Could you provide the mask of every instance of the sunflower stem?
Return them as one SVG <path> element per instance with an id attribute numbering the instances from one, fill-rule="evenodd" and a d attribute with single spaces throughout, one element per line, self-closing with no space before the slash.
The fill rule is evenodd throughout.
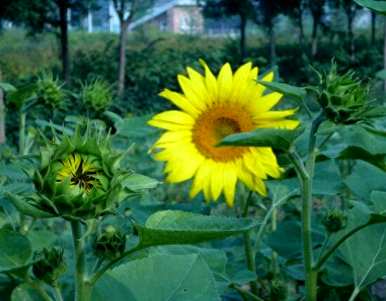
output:
<path id="1" fill-rule="evenodd" d="M 88 282 L 86 278 L 86 266 L 85 249 L 85 245 L 83 237 L 83 232 L 81 223 L 78 221 L 71 221 L 71 225 L 74 248 L 75 268 L 75 296 L 74 301 L 91 301 L 91 287 Z"/>
<path id="2" fill-rule="evenodd" d="M 252 243 L 252 230 L 247 231 L 249 232 L 244 233 L 243 237 L 244 239 L 244 247 L 246 259 L 247 266 L 248 270 L 256 274 L 255 252 L 255 248 L 253 248 Z M 248 216 L 249 206 L 250 200 L 252 196 L 252 192 L 249 192 L 247 197 L 245 199 L 244 207 L 242 211 L 242 217 L 245 217 L 244 218 Z M 259 294 L 258 293 L 257 278 L 255 281 L 250 281 L 251 292 L 255 295 Z"/>
<path id="3" fill-rule="evenodd" d="M 313 120 L 310 132 L 309 141 L 307 160 L 305 165 L 300 157 L 296 152 L 291 150 L 289 153 L 289 157 L 294 166 L 300 182 L 302 198 L 302 228 L 303 248 L 303 252 L 305 276 L 306 296 L 305 300 L 310 301 L 316 301 L 317 295 L 317 284 L 318 270 L 313 269 L 314 260 L 312 236 L 312 224 L 311 220 L 312 214 L 312 199 L 313 179 L 316 155 L 316 135 L 319 128 L 325 117 L 323 113 L 321 113 Z"/>

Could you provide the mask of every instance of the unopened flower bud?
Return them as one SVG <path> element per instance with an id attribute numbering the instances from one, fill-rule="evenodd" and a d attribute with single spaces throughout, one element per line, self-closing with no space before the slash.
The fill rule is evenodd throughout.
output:
<path id="1" fill-rule="evenodd" d="M 347 218 L 346 214 L 342 211 L 338 209 L 334 209 L 326 213 L 322 220 L 322 223 L 326 229 L 328 233 L 334 233 L 339 231 L 345 228 L 347 224 Z"/>
<path id="2" fill-rule="evenodd" d="M 44 249 L 40 252 L 35 255 L 35 261 L 32 267 L 32 271 L 35 277 L 47 283 L 47 284 L 51 284 L 55 283 L 60 276 L 66 271 L 66 265 L 63 256 L 64 252 L 62 248 L 55 247 L 50 249 Z"/>
<path id="3" fill-rule="evenodd" d="M 102 258 L 113 259 L 118 257 L 124 252 L 126 244 L 126 238 L 125 234 L 115 227 L 110 225 L 105 228 L 99 233 L 98 233 L 93 245 L 94 250 L 96 255 Z"/>

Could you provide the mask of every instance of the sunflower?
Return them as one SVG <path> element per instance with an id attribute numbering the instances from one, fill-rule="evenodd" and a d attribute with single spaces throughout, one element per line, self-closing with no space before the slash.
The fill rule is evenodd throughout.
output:
<path id="1" fill-rule="evenodd" d="M 170 101 L 181 110 L 165 111 L 154 116 L 148 123 L 152 126 L 166 130 L 154 145 L 154 149 L 159 149 L 155 154 L 155 160 L 166 161 L 165 170 L 168 183 L 178 183 L 194 178 L 190 193 L 192 199 L 202 190 L 206 201 L 216 201 L 223 191 L 228 206 L 233 206 L 237 181 L 239 180 L 251 190 L 265 196 L 267 192 L 264 182 L 268 177 L 277 178 L 281 176 L 281 169 L 271 148 L 267 147 L 215 147 L 226 136 L 236 133 L 249 131 L 259 128 L 277 128 L 294 129 L 300 123 L 296 120 L 285 119 L 295 113 L 295 109 L 276 111 L 270 111 L 280 101 L 282 94 L 276 92 L 270 93 L 265 93 L 265 87 L 257 83 L 258 69 L 248 62 L 233 73 L 228 63 L 222 67 L 216 78 L 207 65 L 203 63 L 205 71 L 204 75 L 188 67 L 187 72 L 188 76 L 178 75 L 178 81 L 183 93 L 174 92 L 166 88 L 160 95 Z M 264 81 L 272 81 L 274 76 L 272 71 L 261 78 Z"/>

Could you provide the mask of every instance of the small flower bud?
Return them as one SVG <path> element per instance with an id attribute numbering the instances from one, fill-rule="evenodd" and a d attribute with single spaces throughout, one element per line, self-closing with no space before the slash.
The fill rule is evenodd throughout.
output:
<path id="1" fill-rule="evenodd" d="M 276 279 L 272 281 L 270 285 L 270 300 L 273 301 L 283 301 L 287 300 L 288 296 L 288 288 L 287 284 L 283 281 L 279 279 Z"/>
<path id="2" fill-rule="evenodd" d="M 338 209 L 334 209 L 326 213 L 322 220 L 322 223 L 326 229 L 328 233 L 334 233 L 344 229 L 346 227 L 347 223 L 347 218 L 346 214 L 342 211 Z"/>
<path id="3" fill-rule="evenodd" d="M 99 257 L 104 258 L 110 259 L 114 259 L 120 256 L 124 252 L 126 244 L 126 236 L 118 229 L 111 225 L 109 225 L 100 232 L 97 236 L 94 242 L 93 246 L 95 254 Z"/>
<path id="4" fill-rule="evenodd" d="M 66 265 L 63 256 L 64 252 L 62 248 L 55 247 L 50 249 L 44 249 L 40 252 L 34 255 L 36 261 L 34 263 L 32 267 L 32 271 L 35 277 L 42 280 L 48 284 L 52 284 L 56 282 L 59 277 L 66 271 Z"/>

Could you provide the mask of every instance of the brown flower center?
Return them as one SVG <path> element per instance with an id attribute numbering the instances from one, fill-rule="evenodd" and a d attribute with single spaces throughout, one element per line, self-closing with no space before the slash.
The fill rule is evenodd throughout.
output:
<path id="1" fill-rule="evenodd" d="M 199 116 L 196 121 L 193 130 L 193 142 L 201 153 L 206 157 L 210 158 L 216 161 L 226 162 L 238 158 L 244 154 L 249 149 L 246 147 L 216 147 L 217 144 L 225 137 L 232 134 L 254 130 L 254 125 L 252 117 L 242 106 L 235 104 L 222 104 L 220 105 L 215 105 L 210 108 Z"/>

